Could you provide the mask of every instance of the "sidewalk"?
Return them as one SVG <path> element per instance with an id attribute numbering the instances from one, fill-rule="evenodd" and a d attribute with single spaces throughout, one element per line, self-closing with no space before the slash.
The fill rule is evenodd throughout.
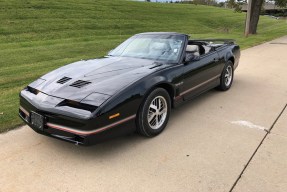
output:
<path id="1" fill-rule="evenodd" d="M 271 131 L 264 140 L 262 144 L 256 153 L 236 186 L 234 191 L 238 191 L 239 192 L 243 191 L 248 192 L 260 191 L 264 192 L 268 191 L 272 192 L 285 191 L 287 190 L 287 108 L 285 108 L 284 112 L 283 112 Z"/>

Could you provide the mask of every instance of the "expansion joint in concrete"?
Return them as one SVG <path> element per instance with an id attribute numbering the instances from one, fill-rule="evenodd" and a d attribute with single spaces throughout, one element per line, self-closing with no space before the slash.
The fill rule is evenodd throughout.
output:
<path id="1" fill-rule="evenodd" d="M 287 104 L 286 104 L 278 115 L 277 117 L 270 128 L 268 132 L 267 130 L 266 133 L 261 141 L 246 164 L 238 177 L 232 186 L 229 192 L 232 192 L 239 181 L 247 168 L 252 160 L 253 158 L 256 154 L 259 148 L 260 148 L 264 141 L 271 132 L 273 128 L 276 124 L 277 122 L 280 118 L 282 114 L 283 114 L 287 107 Z"/>

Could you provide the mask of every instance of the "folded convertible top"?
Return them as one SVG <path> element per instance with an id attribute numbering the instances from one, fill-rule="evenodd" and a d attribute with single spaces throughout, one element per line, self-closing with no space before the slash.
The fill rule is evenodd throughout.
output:
<path id="1" fill-rule="evenodd" d="M 219 43 L 230 44 L 234 44 L 235 42 L 235 40 L 233 39 L 191 39 L 188 41 L 199 42 L 205 42 L 210 44 Z"/>

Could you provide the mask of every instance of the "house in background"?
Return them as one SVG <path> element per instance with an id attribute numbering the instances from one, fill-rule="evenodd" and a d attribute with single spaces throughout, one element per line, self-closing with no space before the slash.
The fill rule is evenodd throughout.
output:
<path id="1" fill-rule="evenodd" d="M 263 14 L 272 15 L 276 15 L 287 16 L 287 7 L 284 8 L 276 6 L 275 4 L 271 3 L 265 3 L 265 4 L 262 11 L 265 13 Z M 242 10 L 243 12 L 247 12 L 247 4 L 243 4 L 242 6 Z"/>

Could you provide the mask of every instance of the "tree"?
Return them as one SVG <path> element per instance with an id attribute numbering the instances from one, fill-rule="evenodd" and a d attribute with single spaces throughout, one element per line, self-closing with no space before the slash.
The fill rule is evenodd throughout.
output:
<path id="1" fill-rule="evenodd" d="M 234 0 L 231 0 L 227 1 L 227 7 L 233 9 L 235 7 L 236 3 L 236 1 Z"/>
<path id="2" fill-rule="evenodd" d="M 262 7 L 264 1 L 262 0 L 249 0 L 248 3 L 251 1 L 252 1 L 251 5 L 250 14 L 249 30 L 247 32 L 246 30 L 246 35 L 251 34 L 256 34 L 257 32 L 257 27 L 259 20 L 259 18 Z M 280 7 L 286 7 L 287 5 L 287 0 L 275 0 L 275 4 L 279 6 Z M 247 23 L 248 25 L 248 21 L 246 21 Z"/>
<path id="3" fill-rule="evenodd" d="M 237 2 L 234 0 L 230 0 L 228 1 L 227 2 L 227 7 L 233 9 L 235 13 L 236 12 L 242 12 L 242 10 L 240 9 L 242 9 L 240 5 L 240 2 L 237 0 Z"/>
<path id="4" fill-rule="evenodd" d="M 275 4 L 280 7 L 287 7 L 287 0 L 275 0 Z"/>
<path id="5" fill-rule="evenodd" d="M 224 7 L 225 3 L 223 2 L 219 2 L 218 5 L 220 7 Z"/>
<path id="6" fill-rule="evenodd" d="M 259 18 L 261 10 L 263 4 L 263 0 L 252 0 L 250 16 L 249 30 L 248 34 L 256 34 L 257 32 L 257 27 L 259 20 Z"/>

